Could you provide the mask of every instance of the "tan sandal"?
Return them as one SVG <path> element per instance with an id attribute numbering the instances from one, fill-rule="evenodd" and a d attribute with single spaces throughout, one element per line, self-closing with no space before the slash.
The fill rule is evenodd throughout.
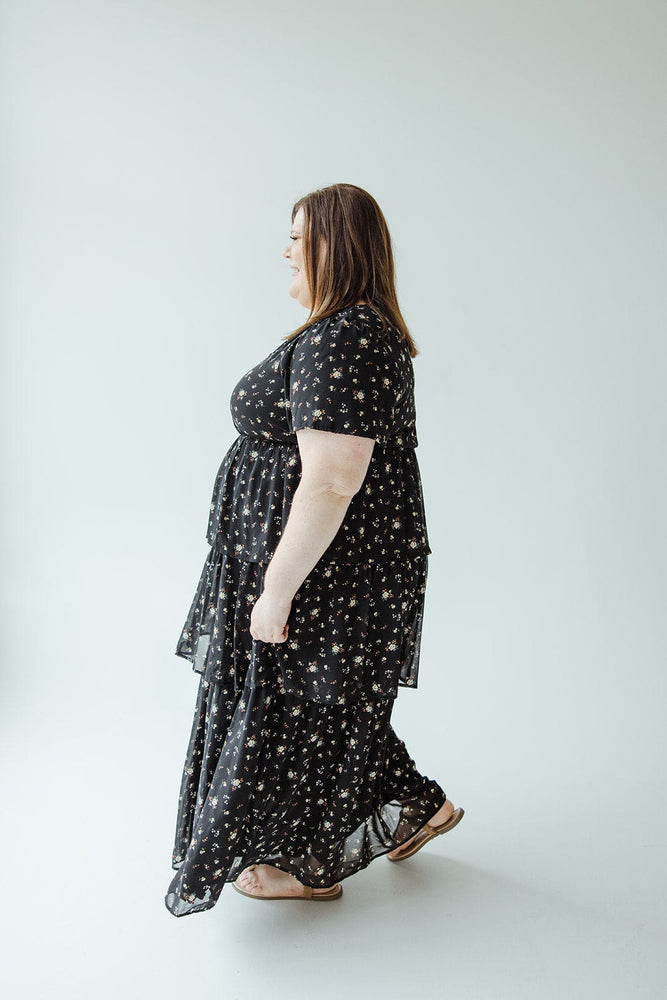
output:
<path id="1" fill-rule="evenodd" d="M 432 826 L 427 822 L 417 833 L 412 840 L 408 843 L 406 847 L 393 857 L 387 852 L 388 859 L 393 862 L 403 860 L 413 855 L 425 845 L 429 841 L 435 837 L 447 832 L 459 823 L 465 813 L 463 807 L 457 807 L 449 819 L 442 824 L 436 826 Z"/>
<path id="2" fill-rule="evenodd" d="M 255 899 L 304 899 L 313 901 L 316 900 L 333 900 L 341 897 L 343 893 L 343 886 L 339 883 L 335 883 L 333 886 L 325 888 L 314 888 L 304 885 L 303 888 L 303 894 L 297 895 L 281 894 L 271 895 L 267 895 L 252 893 L 243 889 L 233 881 L 232 884 L 236 891 L 248 897 Z"/>

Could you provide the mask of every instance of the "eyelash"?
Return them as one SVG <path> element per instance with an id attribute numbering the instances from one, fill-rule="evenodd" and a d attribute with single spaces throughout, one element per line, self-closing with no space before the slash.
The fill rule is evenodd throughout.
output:
<path id="1" fill-rule="evenodd" d="M 291 235 L 290 234 L 290 239 L 292 240 L 296 240 L 298 237 Z"/>

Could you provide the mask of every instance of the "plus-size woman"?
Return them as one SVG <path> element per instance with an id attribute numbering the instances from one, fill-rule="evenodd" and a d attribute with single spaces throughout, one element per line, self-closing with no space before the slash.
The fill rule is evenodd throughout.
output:
<path id="1" fill-rule="evenodd" d="M 284 251 L 292 272 L 289 294 L 310 311 L 306 323 L 282 339 L 264 360 L 242 376 L 231 394 L 230 409 L 237 436 L 224 457 L 215 480 L 206 536 L 210 549 L 176 650 L 200 676 L 194 718 L 181 782 L 172 866 L 176 871 L 164 900 L 177 917 L 213 907 L 226 883 L 253 898 L 332 900 L 342 896 L 342 881 L 385 853 L 391 861 L 402 860 L 462 819 L 436 781 L 421 774 L 389 722 L 399 687 L 417 687 L 429 547 L 418 462 L 412 357 L 418 352 L 398 308 L 390 237 L 383 214 L 372 196 L 355 185 L 336 184 L 302 197 L 293 208 L 290 242 Z"/>

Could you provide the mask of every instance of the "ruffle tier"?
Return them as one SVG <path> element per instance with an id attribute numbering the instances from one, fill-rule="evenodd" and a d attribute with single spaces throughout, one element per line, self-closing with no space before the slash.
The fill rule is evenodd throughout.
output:
<path id="1" fill-rule="evenodd" d="M 296 436 L 284 440 L 240 434 L 227 451 L 217 472 L 212 493 L 205 540 L 241 559 L 269 563 L 272 558 L 288 520 L 294 496 L 301 479 L 302 467 Z M 409 445 L 417 440 L 414 430 L 406 430 L 385 446 L 376 443 L 362 488 L 352 497 L 343 522 L 321 558 L 322 563 L 355 563 L 359 561 L 400 562 L 418 553 L 430 554 L 420 470 L 415 449 Z M 345 419 L 341 414 L 339 423 L 329 423 L 329 429 L 342 431 Z"/>
<path id="2" fill-rule="evenodd" d="M 253 605 L 261 593 L 267 564 L 239 559 L 223 549 L 211 545 L 176 650 L 207 682 L 232 684 L 236 695 L 246 687 L 266 686 L 281 693 L 324 704 L 348 705 L 360 698 L 395 698 L 400 687 L 417 688 L 424 604 L 428 567 L 428 554 L 419 552 L 410 560 L 399 563 L 360 562 L 352 564 L 318 562 L 294 596 L 288 620 L 288 637 L 283 643 L 269 643 L 251 638 L 250 619 Z"/>
<path id="3" fill-rule="evenodd" d="M 326 887 L 368 866 L 374 858 L 391 850 L 412 837 L 444 803 L 446 795 L 439 783 L 421 774 L 389 722 L 394 700 L 361 697 L 349 705 L 326 705 L 261 685 L 235 691 L 232 677 L 216 684 L 201 676 L 181 786 L 172 866 L 176 871 L 164 899 L 168 911 L 179 917 L 213 907 L 224 887 L 251 864 L 266 863 L 295 876 L 303 885 Z"/>

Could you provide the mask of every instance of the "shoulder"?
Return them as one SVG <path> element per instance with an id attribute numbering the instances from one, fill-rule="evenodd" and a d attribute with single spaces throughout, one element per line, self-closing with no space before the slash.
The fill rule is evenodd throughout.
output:
<path id="1" fill-rule="evenodd" d="M 336 311 L 322 320 L 324 330 L 344 333 L 349 330 L 351 334 L 366 334 L 370 336 L 383 332 L 383 326 L 387 325 L 385 320 L 373 307 L 365 305 L 353 305 Z"/>
<path id="2" fill-rule="evenodd" d="M 312 378 L 325 379 L 331 384 L 353 383 L 359 388 L 362 384 L 382 387 L 384 391 L 394 393 L 398 399 L 410 391 L 414 380 L 412 361 L 406 343 L 395 328 L 371 307 L 354 305 L 337 311 L 315 322 L 300 333 L 295 339 L 289 362 L 291 384 L 304 385 Z"/>
<path id="3" fill-rule="evenodd" d="M 374 356 L 379 360 L 394 356 L 399 345 L 397 332 L 370 306 L 353 305 L 337 311 L 317 321 L 300 334 L 297 347 L 309 354 L 315 354 L 335 352 L 354 353 L 360 356 Z"/>

